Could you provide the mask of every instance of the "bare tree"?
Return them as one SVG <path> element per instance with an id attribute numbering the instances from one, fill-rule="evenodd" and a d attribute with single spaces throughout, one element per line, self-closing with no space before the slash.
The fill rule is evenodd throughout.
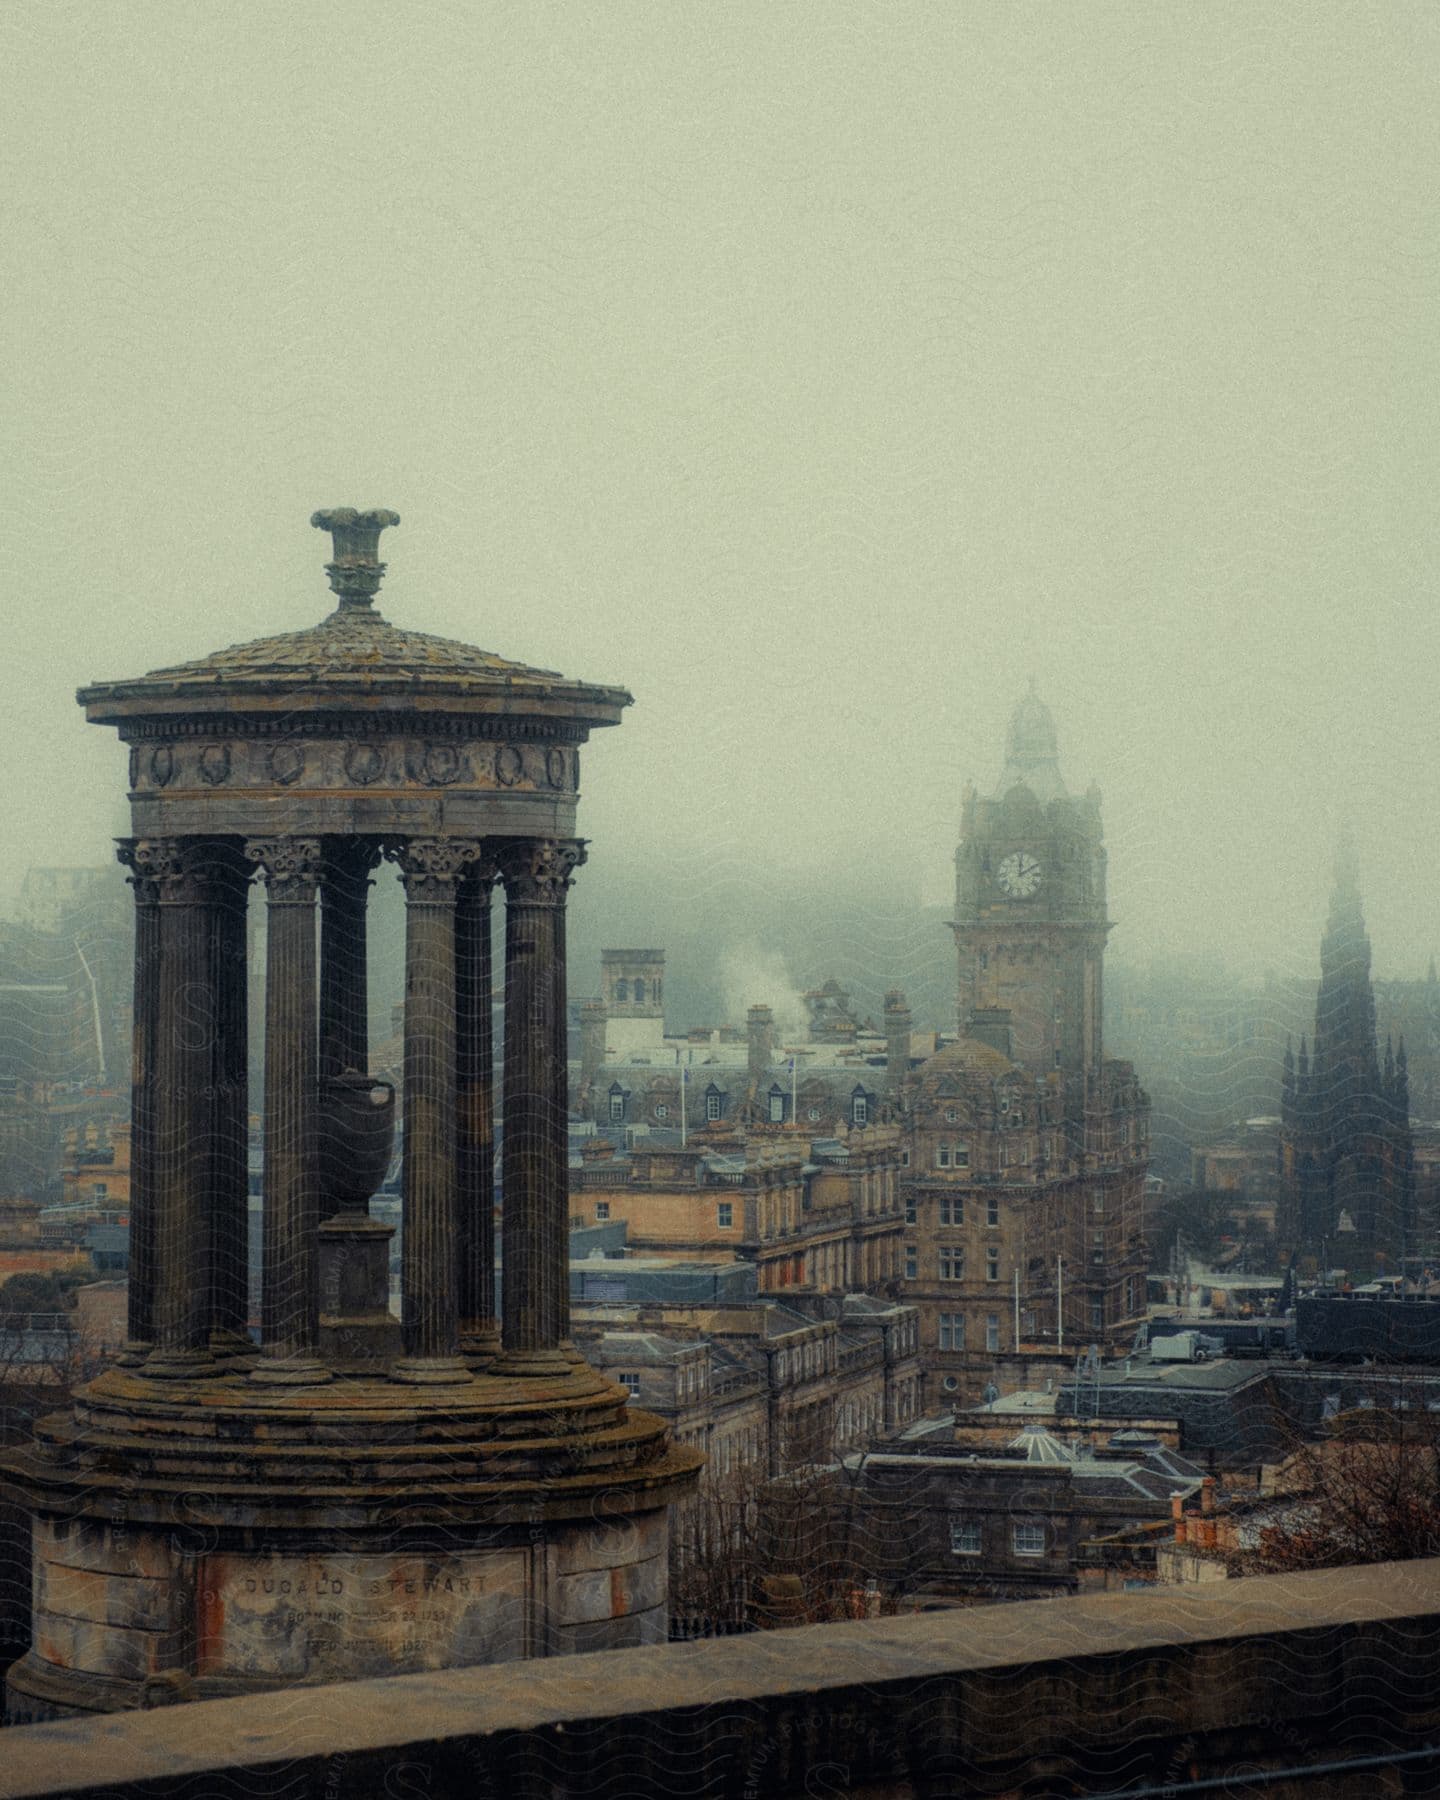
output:
<path id="1" fill-rule="evenodd" d="M 1294 1571 L 1440 1555 L 1440 1417 L 1419 1393 L 1397 1395 L 1390 1405 L 1356 1408 L 1332 1420 L 1322 1441 L 1298 1444 L 1284 1466 L 1271 1517 L 1254 1531 L 1254 1542 L 1222 1552 L 1232 1574 Z"/>

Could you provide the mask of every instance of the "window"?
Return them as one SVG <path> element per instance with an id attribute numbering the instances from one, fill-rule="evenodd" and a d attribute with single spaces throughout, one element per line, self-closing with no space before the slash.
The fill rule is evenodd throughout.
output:
<path id="1" fill-rule="evenodd" d="M 717 1229 L 733 1229 L 733 1202 L 717 1202 Z"/>
<path id="2" fill-rule="evenodd" d="M 1096 1191 L 1093 1196 L 1092 1201 L 1092 1211 L 1096 1214 L 1103 1214 L 1105 1209 L 1105 1204 L 1103 1191 Z"/>
<path id="3" fill-rule="evenodd" d="M 987 1315 L 986 1320 L 986 1350 L 990 1352 L 998 1352 L 1000 1348 L 1000 1321 L 998 1315 Z"/>
<path id="4" fill-rule="evenodd" d="M 951 1147 L 943 1144 L 936 1147 L 936 1166 L 942 1168 L 949 1168 L 951 1164 Z"/>
<path id="5" fill-rule="evenodd" d="M 969 1158 L 968 1145 L 962 1143 L 955 1146 L 953 1152 L 953 1166 L 957 1168 L 965 1168 L 969 1166 Z"/>
<path id="6" fill-rule="evenodd" d="M 908 1149 L 901 1149 L 899 1161 L 902 1167 L 908 1167 L 910 1164 L 910 1153 Z"/>
<path id="7" fill-rule="evenodd" d="M 643 979 L 638 978 L 633 981 L 633 1001 L 637 1004 L 644 1003 L 645 985 Z"/>
<path id="8" fill-rule="evenodd" d="M 625 1114 L 625 1095 L 623 1089 L 616 1083 L 609 1091 L 609 1117 L 612 1122 L 619 1122 L 624 1120 Z"/>
<path id="9" fill-rule="evenodd" d="M 785 1117 L 785 1103 L 783 1091 L 777 1086 L 772 1086 L 768 1098 L 768 1116 L 770 1122 L 783 1122 Z"/>
<path id="10" fill-rule="evenodd" d="M 662 1102 L 656 1104 L 654 1108 L 654 1115 L 659 1120 L 664 1120 L 668 1118 L 669 1114 L 669 1109 L 668 1104 Z"/>
<path id="11" fill-rule="evenodd" d="M 1054 1067 L 1059 1070 L 1062 1066 L 1062 1053 L 1061 1049 L 1057 1047 L 1054 1052 Z"/>
<path id="12" fill-rule="evenodd" d="M 979 1524 L 953 1519 L 950 1523 L 950 1545 L 952 1553 L 957 1555 L 978 1556 L 982 1551 L 982 1533 Z"/>
<path id="13" fill-rule="evenodd" d="M 1046 1547 L 1046 1535 L 1045 1526 L 1041 1523 L 1017 1523 L 1012 1524 L 1012 1551 L 1017 1556 L 1044 1556 Z"/>
<path id="14" fill-rule="evenodd" d="M 609 1221 L 610 1216 L 610 1204 L 605 1201 L 596 1201 L 594 1208 L 594 1218 L 597 1223 Z"/>
<path id="15" fill-rule="evenodd" d="M 991 1247 L 986 1250 L 986 1280 L 992 1282 L 998 1281 L 1000 1274 L 999 1264 L 1000 1260 L 999 1248 Z"/>
<path id="16" fill-rule="evenodd" d="M 1103 1298 L 1096 1298 L 1091 1301 L 1090 1310 L 1090 1324 L 1092 1329 L 1098 1330 L 1103 1329 L 1105 1322 L 1105 1307 Z"/>
<path id="17" fill-rule="evenodd" d="M 869 1107 L 868 1095 L 857 1089 L 852 1095 L 851 1112 L 852 1123 L 858 1126 L 863 1126 L 868 1123 Z"/>
<path id="18" fill-rule="evenodd" d="M 944 1225 L 964 1226 L 964 1198 L 956 1196 L 942 1196 L 939 1202 L 939 1224 Z"/>
<path id="19" fill-rule="evenodd" d="M 628 1003 L 629 997 L 629 985 L 628 980 L 622 978 L 616 982 L 615 996 L 618 1003 Z"/>
<path id="20" fill-rule="evenodd" d="M 965 1341 L 965 1317 L 963 1313 L 950 1311 L 938 1313 L 938 1347 L 942 1350 L 963 1350 Z"/>
<path id="21" fill-rule="evenodd" d="M 640 1376 L 638 1372 L 618 1372 L 615 1379 L 625 1388 L 628 1396 L 633 1399 L 638 1398 L 640 1391 Z"/>
<path id="22" fill-rule="evenodd" d="M 990 1196 L 987 1200 L 987 1213 L 986 1224 L 990 1227 L 996 1227 L 1000 1224 L 999 1211 L 999 1202 L 998 1197 Z"/>
<path id="23" fill-rule="evenodd" d="M 819 1107 L 811 1106 L 807 1112 L 807 1119 L 813 1122 L 819 1120 L 821 1115 Z"/>
<path id="24" fill-rule="evenodd" d="M 915 1225 L 918 1221 L 918 1204 L 915 1196 L 911 1195 L 905 1198 L 905 1224 Z"/>
<path id="25" fill-rule="evenodd" d="M 948 1247 L 942 1247 L 939 1252 L 939 1276 L 941 1280 L 962 1281 L 965 1276 L 965 1257 L 963 1249 Z"/>
<path id="26" fill-rule="evenodd" d="M 956 1108 L 948 1108 L 945 1113 L 945 1119 L 947 1123 L 953 1124 L 957 1122 L 958 1114 Z"/>
<path id="27" fill-rule="evenodd" d="M 918 1248 L 913 1245 L 906 1245 L 904 1252 L 904 1278 L 912 1281 L 918 1279 Z"/>
<path id="28" fill-rule="evenodd" d="M 718 1120 L 722 1117 L 723 1103 L 723 1095 L 713 1085 L 705 1091 L 705 1116 L 708 1122 Z"/>

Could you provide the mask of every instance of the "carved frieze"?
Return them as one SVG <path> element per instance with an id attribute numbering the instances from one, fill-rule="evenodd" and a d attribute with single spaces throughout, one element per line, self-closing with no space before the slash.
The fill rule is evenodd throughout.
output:
<path id="1" fill-rule="evenodd" d="M 268 752 L 267 765 L 271 779 L 280 786 L 291 786 L 299 780 L 305 769 L 306 755 L 304 746 L 294 742 L 282 742 L 271 747 Z"/>
<path id="2" fill-rule="evenodd" d="M 208 744 L 199 753 L 199 774 L 202 781 L 209 786 L 221 786 L 228 780 L 231 767 L 231 748 L 228 743 Z"/>
<path id="3" fill-rule="evenodd" d="M 478 791 L 573 795 L 578 785 L 578 754 L 569 746 L 503 742 L 487 748 L 461 739 L 362 735 L 273 739 L 258 733 L 252 737 L 224 737 L 203 742 L 184 739 L 131 748 L 131 790 L 140 795 L 166 790 L 173 795 L 223 788 L 229 793 L 353 791 L 357 789 Z"/>

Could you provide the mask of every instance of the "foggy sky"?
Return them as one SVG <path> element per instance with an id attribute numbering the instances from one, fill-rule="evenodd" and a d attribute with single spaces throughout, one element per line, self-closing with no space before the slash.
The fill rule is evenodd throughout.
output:
<path id="1" fill-rule="evenodd" d="M 1130 6 L 838 4 L 402 5 L 11 0 L 3 65 L 7 510 L 0 565 L 6 631 L 4 892 L 30 863 L 103 861 L 123 823 L 124 756 L 111 732 L 84 726 L 72 690 L 318 619 L 329 607 L 316 506 L 389 505 L 404 521 L 385 541 L 387 617 L 636 693 L 624 724 L 585 752 L 581 828 L 596 844 L 574 902 L 606 915 L 623 889 L 630 942 L 675 942 L 688 897 L 725 890 L 742 940 L 748 883 L 801 881 L 944 896 L 965 778 L 994 784 L 1008 715 L 1032 673 L 1056 717 L 1068 782 L 1103 789 L 1117 957 L 1203 951 L 1300 974 L 1313 968 L 1338 821 L 1354 819 L 1377 973 L 1417 976 L 1440 943 L 1436 562 L 1440 11 L 1426 4 Z"/>

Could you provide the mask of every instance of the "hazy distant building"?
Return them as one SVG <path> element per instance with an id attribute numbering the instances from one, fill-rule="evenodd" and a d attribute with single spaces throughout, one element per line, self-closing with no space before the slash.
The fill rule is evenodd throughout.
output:
<path id="1" fill-rule="evenodd" d="M 1379 1051 L 1370 971 L 1371 953 L 1361 907 L 1354 849 L 1347 833 L 1338 852 L 1328 920 L 1321 942 L 1321 979 L 1316 1005 L 1313 1046 L 1302 1039 L 1298 1057 L 1286 1050 L 1282 1087 L 1281 1163 L 1284 1191 L 1279 1227 L 1282 1245 L 1361 1275 L 1396 1263 L 1415 1247 L 1414 1170 L 1405 1043 Z"/>
<path id="2" fill-rule="evenodd" d="M 908 1155 L 905 1294 L 922 1308 L 922 1357 L 944 1393 L 974 1389 L 1001 1355 L 1128 1341 L 1145 1311 L 1144 1195 L 1148 1158 L 1148 1100 L 1130 1064 L 1104 1057 L 1102 1032 L 1103 954 L 1108 931 L 1099 793 L 1071 798 L 1060 773 L 1054 720 L 1032 689 L 1010 720 L 1002 778 L 990 797 L 966 792 L 953 928 L 958 949 L 961 1038 L 924 1063 L 906 1084 L 903 1110 Z"/>

